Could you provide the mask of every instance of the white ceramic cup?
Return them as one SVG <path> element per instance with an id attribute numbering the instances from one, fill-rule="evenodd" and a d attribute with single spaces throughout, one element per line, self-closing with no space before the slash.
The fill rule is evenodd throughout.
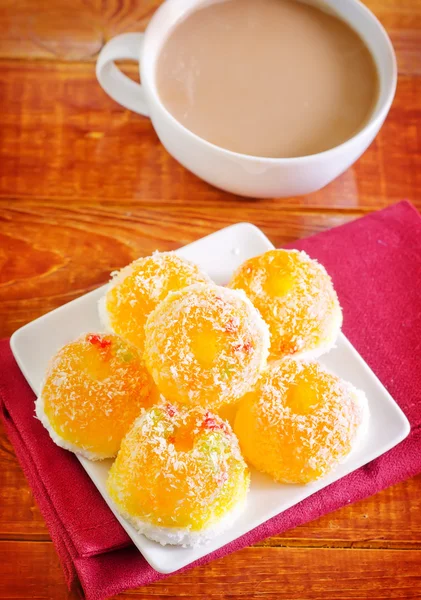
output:
<path id="1" fill-rule="evenodd" d="M 354 163 L 367 148 L 379 131 L 388 113 L 395 93 L 397 78 L 396 59 L 392 45 L 383 27 L 373 14 L 358 0 L 323 0 L 323 5 L 331 12 L 335 13 L 357 31 L 370 49 L 377 65 L 380 82 L 380 90 L 378 100 L 368 123 L 353 137 L 337 147 L 314 155 L 292 158 L 274 158 L 256 157 L 235 152 L 219 147 L 201 138 L 187 129 L 172 116 L 161 101 L 156 88 L 155 67 L 163 43 L 175 24 L 209 0 L 166 0 L 157 10 L 144 33 L 126 33 L 111 39 L 100 52 L 96 67 L 98 82 L 113 99 L 126 108 L 150 118 L 160 140 L 169 153 L 187 169 L 214 186 L 239 195 L 255 197 L 286 197 L 311 193 L 325 186 Z M 113 62 L 122 59 L 131 59 L 139 62 L 141 85 L 134 82 L 120 71 Z"/>

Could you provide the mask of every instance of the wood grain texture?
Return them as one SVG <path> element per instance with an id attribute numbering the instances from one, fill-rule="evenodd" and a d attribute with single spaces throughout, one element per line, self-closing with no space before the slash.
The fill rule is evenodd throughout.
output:
<path id="1" fill-rule="evenodd" d="M 161 0 L 74 0 L 70 2 L 66 0 L 3 0 L 0 7 L 0 26 L 2 33 L 0 40 L 0 58 L 71 60 L 93 61 L 106 41 L 117 34 L 130 31 L 144 31 L 151 17 L 160 4 Z M 394 0 L 365 0 L 365 4 L 373 11 L 386 28 L 395 46 L 401 73 L 411 75 L 421 73 L 421 7 L 418 0 L 402 0 L 398 3 Z"/>
<path id="2" fill-rule="evenodd" d="M 326 598 L 348 600 L 416 599 L 421 595 L 420 550 L 363 550 L 258 548 L 254 547 L 245 549 L 227 557 L 179 575 L 174 575 L 154 584 L 125 593 L 120 597 L 125 599 L 146 598 L 157 600 L 184 598 L 199 600 L 206 598 L 214 600 L 248 600 L 252 599 L 279 600 L 321 600 Z M 68 592 L 64 584 L 59 563 L 51 543 L 45 542 L 33 543 L 11 542 L 0 542 L 0 598 L 35 597 L 39 599 L 76 600 L 77 596 Z M 9 556 L 14 556 L 14 562 L 19 568 L 20 577 L 16 579 L 16 567 L 11 564 Z"/>
<path id="3" fill-rule="evenodd" d="M 46 201 L 65 199 L 66 205 L 75 199 L 96 199 L 99 203 L 128 201 L 133 206 L 149 201 L 164 208 L 171 202 L 173 212 L 178 209 L 177 204 L 190 203 L 191 208 L 204 219 L 222 205 L 231 215 L 234 210 L 238 221 L 244 207 L 252 207 L 265 218 L 268 211 L 290 208 L 356 211 L 376 209 L 405 198 L 421 206 L 421 157 L 420 134 L 421 108 L 421 78 L 400 75 L 395 101 L 385 125 L 371 146 L 356 164 L 323 190 L 304 197 L 262 201 L 241 199 L 211 187 L 184 169 L 162 147 L 149 120 L 124 109 L 107 97 L 96 81 L 93 65 L 80 63 L 28 62 L 3 61 L 0 83 L 0 100 L 2 112 L 2 134 L 0 140 L 0 195 L 14 205 L 19 198 L 39 197 Z"/>
<path id="4" fill-rule="evenodd" d="M 154 12 L 161 2 L 157 0 L 144 0 L 140 2 L 133 0 L 72 0 L 55 0 L 51 3 L 47 0 L 3 0 L 0 9 L 0 26 L 3 32 L 0 42 L 0 57 L 17 58 L 41 58 L 90 61 L 94 59 L 106 41 L 117 34 L 128 31 L 143 31 Z"/>
<path id="5" fill-rule="evenodd" d="M 303 198 L 247 200 L 213 189 L 182 168 L 164 151 L 149 121 L 118 106 L 99 88 L 94 75 L 94 60 L 105 42 L 117 33 L 143 30 L 161 0 L 2 0 L 0 7 L 0 336 L 6 336 L 25 323 L 105 282 L 111 270 L 155 249 L 173 249 L 236 221 L 251 221 L 263 229 L 276 245 L 338 225 L 407 197 L 421 209 L 421 3 L 417 0 L 365 0 L 389 31 L 398 55 L 399 80 L 396 98 L 387 121 L 373 144 L 355 165 L 325 189 Z M 159 599 L 191 598 L 288 600 L 421 598 L 421 476 L 395 486 L 372 497 L 208 565 L 123 595 Z M 66 590 L 59 562 L 46 527 L 12 449 L 0 425 L 0 598 L 77 598 Z M 137 67 L 125 63 L 125 71 L 136 79 Z"/>
<path id="6" fill-rule="evenodd" d="M 263 228 L 269 237 L 278 245 L 348 221 L 358 215 L 287 212 L 276 208 L 273 203 L 268 203 L 266 211 L 259 205 L 237 201 L 227 204 L 221 202 L 210 209 L 193 199 L 184 201 L 116 201 L 104 203 L 100 200 L 76 201 L 0 199 L 0 301 L 0 334 L 6 336 L 28 321 L 108 281 L 111 271 L 128 263 L 135 258 L 152 253 L 155 249 L 164 250 L 173 249 L 240 220 L 248 220 Z"/>

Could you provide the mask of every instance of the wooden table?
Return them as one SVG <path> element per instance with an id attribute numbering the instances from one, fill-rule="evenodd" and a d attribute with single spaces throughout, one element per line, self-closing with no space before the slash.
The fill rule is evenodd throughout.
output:
<path id="1" fill-rule="evenodd" d="M 143 30 L 158 3 L 154 0 L 50 0 L 2 0 L 0 14 L 0 335 L 6 336 L 25 323 L 105 282 L 111 270 L 155 249 L 172 249 L 241 219 L 256 223 L 277 245 L 341 224 L 406 197 L 421 209 L 421 0 L 366 0 L 388 29 L 398 54 L 399 80 L 397 95 L 389 117 L 379 136 L 358 163 L 324 190 L 303 198 L 247 200 L 213 189 L 182 168 L 162 148 L 148 120 L 121 108 L 105 95 L 94 78 L 94 60 L 104 41 L 122 31 Z M 390 488 L 376 496 L 200 568 L 129 593 L 125 597 L 239 599 L 406 598 L 421 598 L 421 477 Z M 54 547 L 8 440 L 0 431 L 0 598 L 69 598 Z M 130 64 L 125 70 L 136 77 L 136 69 Z"/>

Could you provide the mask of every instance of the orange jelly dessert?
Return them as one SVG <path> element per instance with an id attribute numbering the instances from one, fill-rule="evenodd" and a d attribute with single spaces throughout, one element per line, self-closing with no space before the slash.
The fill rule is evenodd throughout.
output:
<path id="1" fill-rule="evenodd" d="M 144 328 L 148 315 L 169 292 L 181 289 L 194 283 L 210 283 L 209 277 L 194 264 L 172 252 L 155 252 L 153 255 L 139 259 L 115 273 L 105 296 L 100 300 L 99 307 L 100 318 L 107 330 L 118 334 L 143 350 L 144 342 Z"/>
<path id="2" fill-rule="evenodd" d="M 228 287 L 244 290 L 268 324 L 271 334 L 271 357 L 276 358 L 292 355 L 309 358 L 314 358 L 331 349 L 340 331 L 342 324 L 342 313 L 338 299 L 331 280 L 324 267 L 305 253 L 294 250 L 271 250 L 259 256 L 249 259 L 240 266 L 234 274 Z"/>
<path id="3" fill-rule="evenodd" d="M 256 309 L 243 292 L 213 285 L 195 284 L 167 296 L 149 316 L 146 326 L 145 350 L 144 354 L 146 363 L 159 390 L 166 399 L 189 405 L 197 405 L 215 410 L 225 404 L 234 402 L 243 395 L 253 386 L 266 362 L 269 344 L 269 334 L 267 326 Z"/>
<path id="4" fill-rule="evenodd" d="M 192 546 L 205 542 L 229 527 L 237 514 L 242 510 L 249 486 L 249 471 L 239 449 L 238 440 L 227 423 L 207 410 L 199 407 L 178 407 L 169 403 L 162 403 L 144 411 L 124 438 L 116 459 L 110 470 L 107 482 L 107 489 L 119 512 L 140 532 L 164 545 L 169 544 Z"/>
<path id="5" fill-rule="evenodd" d="M 115 456 L 119 448 L 122 439 L 143 407 L 150 406 L 157 397 L 155 386 L 136 347 L 113 334 L 100 334 L 93 333 L 84 335 L 63 347 L 51 361 L 40 396 L 36 402 L 36 415 L 48 430 L 55 443 L 62 447 L 94 460 Z"/>
<path id="6" fill-rule="evenodd" d="M 235 420 L 234 429 L 246 460 L 258 470 L 268 474 L 277 481 L 283 483 L 309 483 L 326 475 L 349 454 L 363 432 L 367 423 L 368 407 L 364 393 L 356 389 L 350 384 L 327 372 L 317 362 L 306 362 L 289 358 L 273 362 L 259 380 L 255 388 L 242 399 Z"/>

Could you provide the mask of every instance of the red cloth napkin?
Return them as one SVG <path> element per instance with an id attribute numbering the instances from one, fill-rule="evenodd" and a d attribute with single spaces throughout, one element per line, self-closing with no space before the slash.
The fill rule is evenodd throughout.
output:
<path id="1" fill-rule="evenodd" d="M 351 502 L 355 502 L 421 471 L 421 294 L 421 217 L 407 201 L 353 222 L 290 245 L 305 251 L 322 262 L 332 276 L 344 310 L 344 332 L 371 367 L 404 411 L 411 424 L 411 432 L 407 439 L 383 456 L 338 481 L 226 546 L 194 564 L 202 564 L 318 517 Z M 147 584 L 163 577 L 151 568 L 134 547 L 73 455 L 55 446 L 42 426 L 34 417 L 34 395 L 21 374 L 10 352 L 8 340 L 0 343 L 0 408 L 5 427 L 44 517 L 61 560 L 69 586 L 80 583 L 80 589 L 88 600 L 100 600 L 128 589 Z"/>

